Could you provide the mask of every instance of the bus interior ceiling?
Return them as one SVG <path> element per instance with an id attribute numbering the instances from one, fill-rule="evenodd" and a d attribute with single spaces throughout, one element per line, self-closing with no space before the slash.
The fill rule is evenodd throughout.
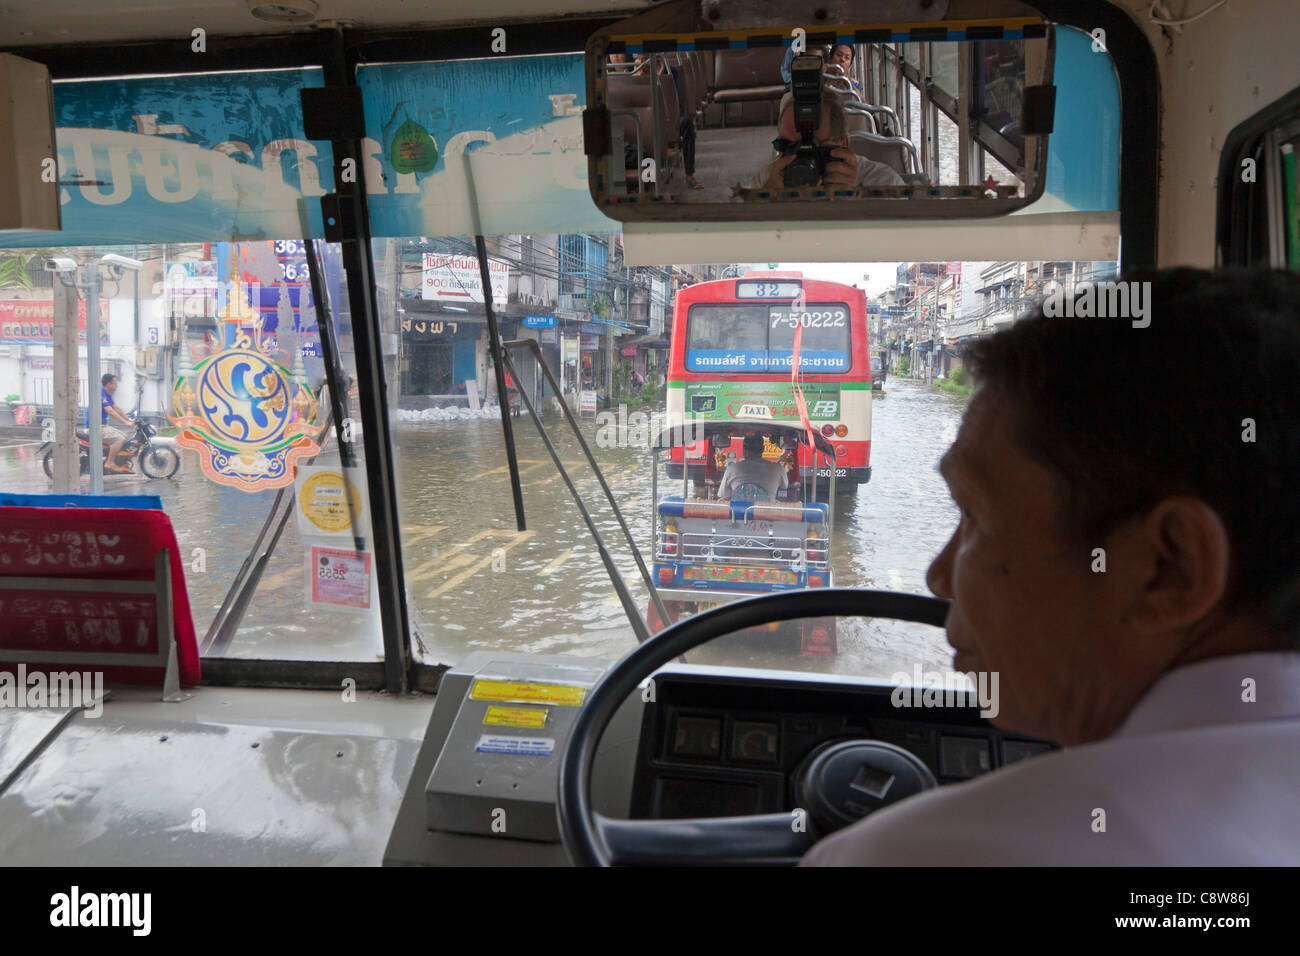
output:
<path id="1" fill-rule="evenodd" d="M 375 636 L 356 662 L 314 660 L 301 648 L 284 678 L 267 680 L 257 645 L 241 659 L 204 665 L 209 680 L 182 703 L 158 703 L 157 687 L 116 689 L 100 721 L 73 722 L 58 735 L 48 714 L 0 712 L 0 862 L 52 862 L 380 863 L 434 708 L 434 697 L 382 691 L 384 639 Z M 623 266 L 734 262 L 872 262 L 1010 259 L 1117 260 L 1124 266 L 1216 265 L 1216 186 L 1225 143 L 1235 127 L 1295 90 L 1296 22 L 1288 0 L 1234 0 L 1200 20 L 1173 27 L 1152 22 L 1148 0 L 1084 4 L 1036 0 L 1044 18 L 1085 34 L 1095 55 L 1113 62 L 1120 91 L 1116 206 L 1081 209 L 1048 202 L 1002 218 L 722 222 L 630 222 L 622 228 Z M 55 83 L 81 79 L 304 67 L 339 54 L 315 34 L 324 27 L 341 27 L 349 65 L 580 52 L 588 35 L 648 9 L 642 3 L 506 0 L 487 18 L 467 18 L 465 6 L 439 0 L 422 6 L 418 20 L 404 1 L 322 2 L 315 21 L 298 28 L 252 18 L 244 2 L 205 4 L 200 17 L 178 4 L 155 2 L 118 6 L 75 0 L 71 3 L 17 6 L 0 13 L 0 50 L 49 64 Z M 777 132 L 771 114 L 714 103 L 695 144 L 697 171 L 727 169 L 696 198 L 724 202 L 733 177 Z M 487 354 L 439 332 L 437 356 L 422 353 L 401 374 L 450 390 L 454 363 L 487 366 Z M 508 496 L 503 457 L 498 470 L 460 488 L 462 514 L 421 524 L 422 532 L 469 517 L 475 495 Z M 1003 14 L 1004 3 L 951 0 L 950 9 L 972 19 Z M 451 660 L 425 661 L 409 689 L 432 691 Z M 837 5 L 845 22 L 873 22 L 871 0 Z M 408 588 L 435 594 L 426 565 L 408 567 Z M 360 350 L 351 370 L 365 391 L 374 386 Z M 393 492 L 371 483 L 370 508 L 383 510 Z M 378 419 L 364 394 L 351 399 L 360 419 Z M 460 569 L 485 569 L 467 549 L 454 555 Z M 538 453 L 532 477 L 550 476 L 550 462 Z M 199 832 L 221 839 L 177 842 L 175 833 Z M 388 442 L 388 435 L 358 435 L 357 444 Z M 203 31 L 205 53 L 194 53 L 196 31 Z M 604 578 L 587 577 L 581 587 L 605 587 Z M 519 539 L 503 537 L 500 561 Z M 1193 14 L 1196 3 L 1163 4 Z M 1057 110 L 1057 131 L 1071 120 Z"/>

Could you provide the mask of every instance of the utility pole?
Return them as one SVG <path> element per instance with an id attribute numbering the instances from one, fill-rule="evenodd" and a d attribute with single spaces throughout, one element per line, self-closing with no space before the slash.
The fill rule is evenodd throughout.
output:
<path id="1" fill-rule="evenodd" d="M 86 298 L 88 408 L 90 494 L 95 495 L 103 494 L 103 470 L 102 411 L 97 411 L 94 404 L 94 385 L 101 377 L 99 301 L 102 279 L 100 268 L 102 262 L 111 278 L 120 279 L 124 270 L 138 271 L 143 267 L 140 261 L 109 253 L 97 261 L 93 259 L 84 264 L 81 282 L 76 279 L 77 265 L 74 260 L 60 257 L 47 261 L 47 270 L 56 273 L 63 286 L 81 291 Z"/>
<path id="2" fill-rule="evenodd" d="M 75 288 L 57 281 L 53 287 L 54 303 L 53 380 L 53 422 L 55 446 L 53 489 L 56 493 L 76 493 L 79 489 L 79 465 L 75 432 L 79 397 L 78 379 L 79 355 L 77 308 L 78 297 Z"/>

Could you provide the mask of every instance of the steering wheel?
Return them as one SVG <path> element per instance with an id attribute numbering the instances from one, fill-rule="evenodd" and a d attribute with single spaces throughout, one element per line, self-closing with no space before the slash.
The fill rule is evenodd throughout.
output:
<path id="1" fill-rule="evenodd" d="M 637 865 L 746 864 L 787 862 L 802 855 L 819 837 L 807 827 L 795 829 L 790 812 L 731 817 L 661 820 L 614 820 L 595 813 L 591 803 L 591 778 L 597 744 L 613 715 L 644 679 L 679 656 L 721 635 L 764 624 L 808 617 L 859 616 L 915 622 L 943 627 L 949 603 L 937 598 L 877 590 L 834 588 L 779 593 L 726 604 L 676 623 L 635 648 L 614 665 L 592 689 L 572 729 L 561 763 L 557 810 L 563 843 L 574 864 L 590 866 Z M 910 753 L 880 742 L 873 742 L 878 757 L 895 769 L 914 774 L 921 788 L 934 785 L 928 770 Z"/>

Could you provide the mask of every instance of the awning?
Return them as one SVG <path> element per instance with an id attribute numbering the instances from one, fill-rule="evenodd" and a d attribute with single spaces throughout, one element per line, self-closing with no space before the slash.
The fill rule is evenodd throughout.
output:
<path id="1" fill-rule="evenodd" d="M 669 346 L 665 336 L 654 334 L 645 334 L 623 341 L 619 343 L 621 347 L 635 346 L 639 348 L 652 348 L 667 349 Z"/>

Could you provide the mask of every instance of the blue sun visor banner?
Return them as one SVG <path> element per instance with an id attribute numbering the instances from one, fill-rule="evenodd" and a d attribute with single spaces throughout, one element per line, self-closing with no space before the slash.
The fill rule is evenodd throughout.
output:
<path id="1" fill-rule="evenodd" d="M 319 69 L 291 69 L 66 82 L 53 85 L 63 230 L 59 233 L 8 233 L 0 241 L 2 247 L 303 238 L 297 200 L 306 196 L 311 236 L 322 237 L 319 197 L 335 188 L 331 144 L 305 139 L 299 91 L 324 85 Z M 598 212 L 588 193 L 581 118 L 585 89 L 582 55 L 563 55 L 367 66 L 358 71 L 367 121 L 362 162 L 375 237 L 471 235 L 475 228 L 470 190 L 471 176 L 484 233 L 616 231 L 619 225 Z"/>
<path id="2" fill-rule="evenodd" d="M 54 83 L 54 106 L 63 228 L 60 233 L 16 233 L 0 238 L 1 246 L 93 245 L 302 237 L 297 199 L 306 195 L 311 228 L 320 237 L 320 196 L 333 189 L 331 144 L 306 140 L 301 115 L 299 90 L 324 84 L 318 68 L 66 82 Z"/>
<path id="3" fill-rule="evenodd" d="M 621 227 L 598 211 L 588 190 L 581 115 L 585 100 L 584 59 L 578 54 L 362 66 L 357 79 L 362 90 L 367 140 L 379 147 L 367 158 L 368 200 L 374 236 L 444 236 L 469 234 L 615 232 Z M 372 180 L 376 170 L 382 171 L 381 189 Z M 476 228 L 473 202 L 477 201 L 478 223 Z"/>

